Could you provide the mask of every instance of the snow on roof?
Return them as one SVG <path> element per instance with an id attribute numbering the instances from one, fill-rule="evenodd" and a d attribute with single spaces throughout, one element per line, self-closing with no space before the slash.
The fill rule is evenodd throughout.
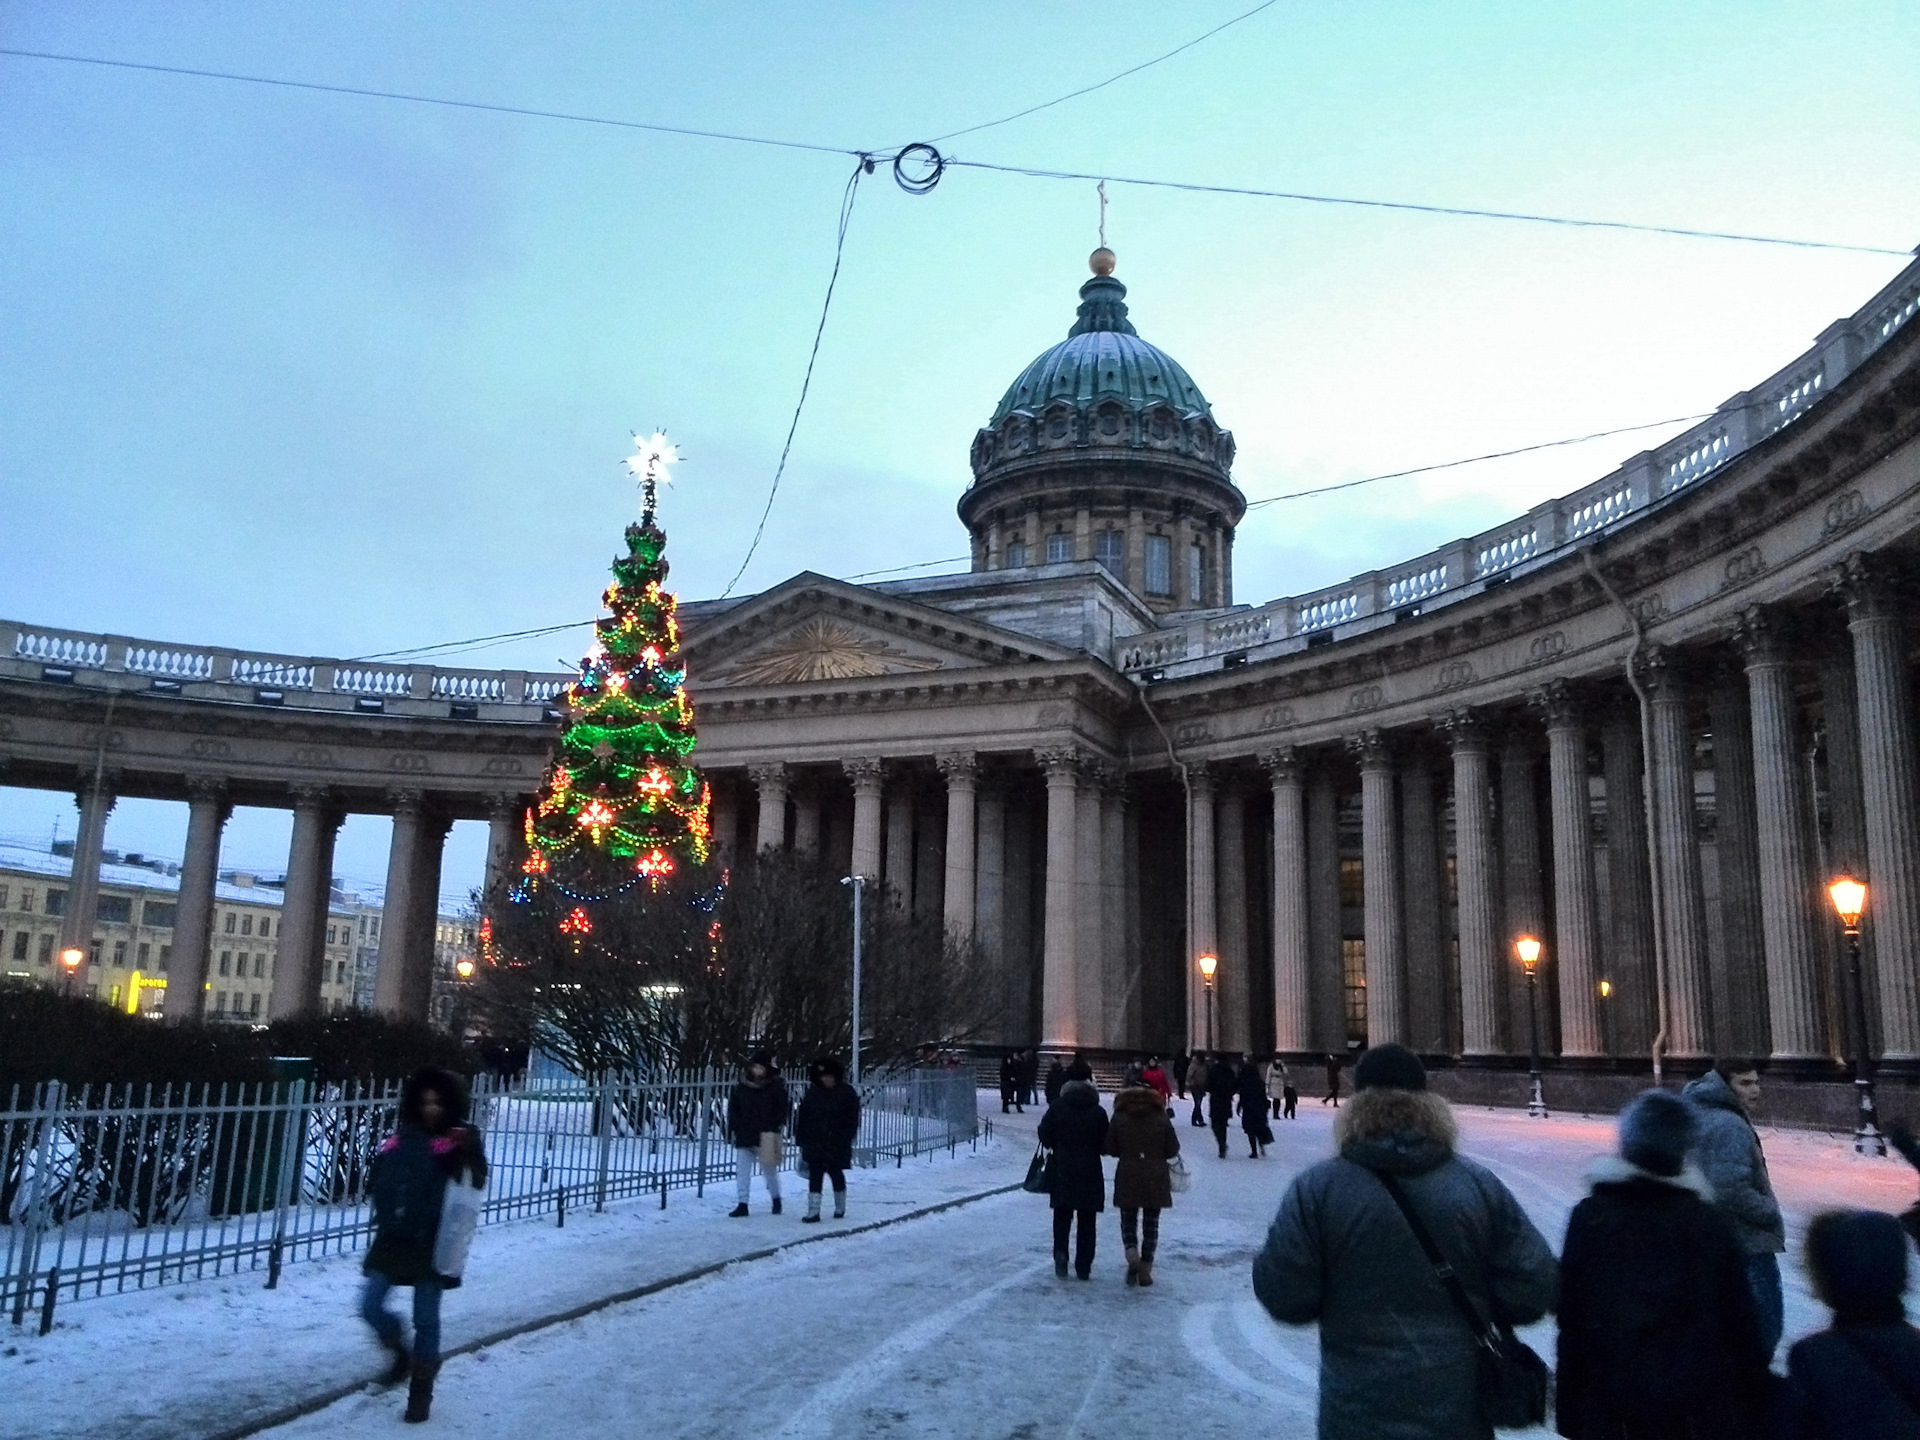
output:
<path id="1" fill-rule="evenodd" d="M 30 874 L 51 879 L 71 880 L 72 857 L 0 842 L 0 873 Z M 99 880 L 102 886 L 177 894 L 181 882 L 175 866 L 175 873 L 140 865 L 102 861 Z M 282 906 L 285 892 L 279 885 L 235 883 L 224 879 L 215 884 L 216 901 L 276 909 Z M 336 899 L 329 906 L 336 912 L 355 902 Z"/>

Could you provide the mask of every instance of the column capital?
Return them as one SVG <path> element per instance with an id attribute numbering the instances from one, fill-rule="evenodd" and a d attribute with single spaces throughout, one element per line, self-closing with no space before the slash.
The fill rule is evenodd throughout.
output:
<path id="1" fill-rule="evenodd" d="M 1210 797 L 1215 789 L 1216 773 L 1212 763 L 1205 761 L 1193 761 L 1187 763 L 1185 773 L 1187 786 L 1190 791 L 1203 791 Z"/>
<path id="2" fill-rule="evenodd" d="M 789 782 L 789 768 L 785 763 L 773 762 L 748 766 L 748 773 L 754 784 L 761 789 L 784 786 Z"/>
<path id="3" fill-rule="evenodd" d="M 1394 761 L 1394 747 L 1391 738 L 1382 730 L 1373 727 L 1356 736 L 1347 737 L 1345 744 L 1350 754 L 1355 756 L 1363 771 L 1391 771 Z"/>
<path id="4" fill-rule="evenodd" d="M 946 779 L 949 789 L 973 788 L 978 781 L 980 767 L 978 757 L 972 752 L 951 752 L 936 756 L 936 766 L 940 774 Z"/>
<path id="5" fill-rule="evenodd" d="M 97 770 L 91 765 L 77 768 L 75 782 L 75 803 L 84 807 L 90 795 L 97 796 L 104 804 L 105 810 L 110 813 L 117 801 L 118 771 L 111 768 Z"/>
<path id="6" fill-rule="evenodd" d="M 1452 751 L 1456 754 L 1467 753 L 1485 753 L 1489 748 L 1490 741 L 1486 725 L 1481 717 L 1470 709 L 1456 708 L 1442 716 L 1439 723 L 1441 729 L 1447 734 Z"/>
<path id="7" fill-rule="evenodd" d="M 1874 553 L 1855 551 L 1827 572 L 1827 590 L 1845 602 L 1850 620 L 1891 617 L 1898 614 L 1895 577 L 1892 568 L 1884 558 Z"/>
<path id="8" fill-rule="evenodd" d="M 517 818 L 526 808 L 527 798 L 523 795 L 503 792 L 492 792 L 485 797 L 490 819 L 508 820 Z"/>
<path id="9" fill-rule="evenodd" d="M 309 782 L 295 782 L 288 786 L 295 810 L 325 811 L 330 799 L 330 790 L 326 785 Z"/>
<path id="10" fill-rule="evenodd" d="M 224 803 L 227 795 L 227 780 L 217 775 L 196 773 L 185 776 L 184 784 L 190 803 Z"/>
<path id="11" fill-rule="evenodd" d="M 397 788 L 386 791 L 386 799 L 393 809 L 397 818 L 402 815 L 419 817 L 424 804 L 424 794 L 421 790 L 412 788 Z"/>
<path id="12" fill-rule="evenodd" d="M 1732 636 L 1733 641 L 1748 669 L 1788 663 L 1791 657 L 1788 638 L 1777 614 L 1759 606 L 1752 606 L 1741 612 Z"/>
<path id="13" fill-rule="evenodd" d="M 877 792 L 882 785 L 884 777 L 884 762 L 876 757 L 859 757 L 840 761 L 842 770 L 857 790 L 867 789 Z"/>
<path id="14" fill-rule="evenodd" d="M 1303 778 L 1304 766 L 1296 746 L 1287 745 L 1264 752 L 1260 757 L 1260 763 L 1267 772 L 1271 782 L 1276 788 L 1282 784 L 1296 784 Z"/>
<path id="15" fill-rule="evenodd" d="M 1563 679 L 1556 679 L 1528 694 L 1528 703 L 1542 717 L 1548 731 L 1582 728 L 1587 710 L 1584 696 L 1569 682 Z"/>
<path id="16" fill-rule="evenodd" d="M 1687 697 L 1688 688 L 1683 672 L 1682 658 L 1671 646 L 1655 644 L 1645 647 L 1638 663 L 1640 677 L 1655 699 L 1682 703 Z"/>
<path id="17" fill-rule="evenodd" d="M 1068 746 L 1034 751 L 1035 757 L 1045 773 L 1049 785 L 1077 780 L 1086 755 L 1076 747 Z"/>

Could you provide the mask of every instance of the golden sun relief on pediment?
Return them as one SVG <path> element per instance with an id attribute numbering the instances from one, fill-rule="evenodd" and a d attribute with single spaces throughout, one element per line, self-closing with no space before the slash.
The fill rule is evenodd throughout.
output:
<path id="1" fill-rule="evenodd" d="M 908 653 L 876 634 L 827 617 L 814 617 L 738 660 L 720 665 L 711 678 L 736 684 L 791 684 L 933 670 L 946 664 L 939 658 Z"/>

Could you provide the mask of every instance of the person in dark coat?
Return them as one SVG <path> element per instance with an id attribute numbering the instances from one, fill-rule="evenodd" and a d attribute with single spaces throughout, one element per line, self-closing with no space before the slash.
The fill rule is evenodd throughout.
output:
<path id="1" fill-rule="evenodd" d="M 1330 1103 L 1338 1109 L 1340 1098 L 1341 1061 L 1337 1054 L 1329 1053 L 1326 1058 L 1326 1090 L 1322 1098 L 1321 1104 Z"/>
<path id="2" fill-rule="evenodd" d="M 403 1086 L 397 1130 L 381 1144 L 373 1164 L 369 1187 L 375 1235 L 365 1259 L 361 1314 L 393 1359 L 381 1382 L 390 1386 L 411 1378 L 405 1421 L 417 1423 L 428 1420 L 440 1355 L 440 1310 L 443 1290 L 459 1283 L 435 1272 L 434 1257 L 445 1193 L 450 1182 L 486 1186 L 487 1164 L 480 1132 L 468 1123 L 468 1094 L 463 1081 L 448 1072 L 428 1067 L 414 1074 Z M 409 1353 L 399 1318 L 386 1308 L 386 1298 L 395 1285 L 413 1288 L 414 1341 Z"/>
<path id="3" fill-rule="evenodd" d="M 1094 1074 L 1091 1066 L 1080 1053 L 1074 1052 L 1065 1070 L 1065 1079 L 1069 1081 L 1078 1080 L 1094 1084 Z"/>
<path id="4" fill-rule="evenodd" d="M 1321 1357 L 1318 1430 L 1319 1440 L 1492 1440 L 1478 1403 L 1479 1344 L 1436 1276 L 1381 1176 L 1393 1175 L 1481 1312 L 1516 1325 L 1530 1323 L 1553 1307 L 1557 1267 L 1549 1247 L 1509 1191 L 1489 1170 L 1457 1154 L 1457 1129 L 1447 1102 L 1428 1090 L 1419 1059 L 1399 1044 L 1371 1048 L 1355 1070 L 1355 1095 L 1333 1127 L 1338 1153 L 1298 1175 L 1285 1194 L 1252 1273 L 1254 1295 L 1282 1324 L 1319 1324 Z"/>
<path id="5" fill-rule="evenodd" d="M 823 1180 L 831 1179 L 834 1198 L 834 1219 L 842 1219 L 846 1213 L 846 1169 L 852 1164 L 852 1150 L 859 1132 L 861 1107 L 858 1091 L 846 1083 L 844 1069 L 836 1057 L 819 1058 L 810 1069 L 810 1086 L 796 1110 L 793 1135 L 808 1174 L 808 1202 L 803 1224 L 820 1222 Z"/>
<path id="6" fill-rule="evenodd" d="M 1920 1334 L 1907 1321 L 1902 1298 L 1908 1282 L 1908 1247 L 1901 1220 L 1872 1211 L 1833 1211 L 1820 1214 L 1810 1223 L 1803 1254 L 1816 1295 L 1833 1311 L 1833 1327 L 1800 1340 L 1789 1350 L 1780 1429 L 1782 1440 L 1916 1440 L 1920 1435 Z"/>
<path id="7" fill-rule="evenodd" d="M 1061 1088 L 1059 1101 L 1049 1106 L 1038 1127 L 1038 1142 L 1052 1150 L 1055 1166 L 1050 1202 L 1053 1218 L 1053 1249 L 1056 1275 L 1063 1278 L 1067 1275 L 1069 1231 L 1078 1220 L 1073 1255 L 1074 1272 L 1080 1280 L 1089 1280 L 1096 1244 L 1096 1215 L 1104 1209 L 1106 1189 L 1102 1160 L 1110 1121 L 1100 1105 L 1098 1091 L 1089 1080 L 1069 1080 Z"/>
<path id="8" fill-rule="evenodd" d="M 1208 1072 L 1207 1059 L 1203 1052 L 1195 1051 L 1189 1061 L 1185 1077 L 1185 1090 L 1190 1094 L 1193 1103 L 1191 1123 L 1195 1128 L 1205 1126 L 1204 1103 Z"/>
<path id="9" fill-rule="evenodd" d="M 727 1106 L 727 1129 L 736 1153 L 737 1206 L 730 1213 L 732 1218 L 748 1217 L 752 1177 L 757 1166 L 763 1175 L 774 1216 L 782 1213 L 779 1177 L 786 1123 L 792 1110 L 789 1093 L 768 1052 L 759 1052 L 750 1057 L 741 1080 L 732 1087 Z"/>
<path id="10" fill-rule="evenodd" d="M 1226 1158 L 1227 1133 L 1238 1088 L 1238 1077 L 1232 1065 L 1221 1055 L 1215 1055 L 1208 1064 L 1207 1075 L 1208 1116 L 1217 1145 L 1220 1158 Z"/>
<path id="11" fill-rule="evenodd" d="M 1246 1055 L 1236 1078 L 1237 1094 L 1243 1132 L 1250 1146 L 1250 1158 L 1260 1158 L 1273 1136 L 1268 1123 L 1268 1102 L 1265 1079 L 1252 1055 Z"/>
<path id="12" fill-rule="evenodd" d="M 1277 1110 L 1284 1119 L 1292 1120 L 1296 1118 L 1298 1095 L 1291 1073 L 1280 1055 L 1275 1055 L 1271 1061 L 1268 1073 L 1268 1093 L 1270 1101 L 1270 1111 Z"/>
<path id="13" fill-rule="evenodd" d="M 1169 1075 L 1176 1089 L 1179 1098 L 1183 1100 L 1187 1097 L 1187 1075 L 1189 1058 L 1186 1052 L 1179 1052 L 1173 1059 Z"/>
<path id="14" fill-rule="evenodd" d="M 1046 1072 L 1044 1086 L 1045 1101 L 1049 1108 L 1056 1104 L 1067 1078 L 1066 1070 L 1059 1057 L 1055 1055 Z"/>
<path id="15" fill-rule="evenodd" d="M 998 1078 L 1003 1114 L 1009 1113 L 1017 1105 L 1024 1114 L 1024 1106 L 1021 1102 L 1020 1088 L 1021 1074 L 1019 1052 L 1007 1052 L 1000 1060 Z"/>
<path id="16" fill-rule="evenodd" d="M 1039 1057 L 1036 1049 L 1022 1050 L 1022 1092 L 1025 1105 L 1033 1106 L 1038 1105 L 1039 1069 Z"/>
<path id="17" fill-rule="evenodd" d="M 1688 1159 L 1697 1124 L 1686 1101 L 1657 1088 L 1637 1096 L 1619 1118 L 1619 1156 L 1601 1161 L 1588 1172 L 1593 1190 L 1571 1212 L 1561 1261 L 1556 1414 L 1558 1432 L 1572 1440 L 1743 1440 L 1765 1433 L 1768 1409 L 1767 1353 L 1746 1273 L 1746 1257 L 1730 1222 L 1712 1206 L 1705 1177 Z"/>
<path id="18" fill-rule="evenodd" d="M 1748 1276 L 1755 1296 L 1770 1357 L 1783 1334 L 1784 1300 L 1777 1256 L 1785 1250 L 1784 1220 L 1772 1189 L 1761 1142 L 1750 1117 L 1759 1100 L 1761 1089 L 1756 1062 L 1750 1059 L 1722 1059 L 1705 1075 L 1687 1085 L 1682 1094 L 1695 1107 L 1697 1124 L 1693 1157 L 1712 1189 L 1714 1202 L 1731 1221 L 1747 1255 Z"/>
<path id="19" fill-rule="evenodd" d="M 1113 1116 L 1106 1133 L 1105 1153 L 1118 1157 L 1113 1184 L 1113 1201 L 1120 1214 L 1121 1235 L 1127 1262 L 1127 1285 L 1152 1286 L 1161 1211 L 1173 1204 L 1169 1165 L 1179 1152 L 1179 1141 L 1163 1095 L 1153 1087 L 1124 1088 L 1115 1095 Z"/>

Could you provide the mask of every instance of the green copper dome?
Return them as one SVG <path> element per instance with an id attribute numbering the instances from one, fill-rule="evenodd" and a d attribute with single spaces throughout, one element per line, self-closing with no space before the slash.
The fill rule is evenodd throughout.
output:
<path id="1" fill-rule="evenodd" d="M 1058 400 L 1084 410 L 1103 400 L 1117 399 L 1129 409 L 1139 410 L 1157 402 L 1167 404 L 1181 415 L 1208 414 L 1211 407 L 1184 368 L 1161 350 L 1140 338 L 1127 316 L 1126 285 L 1110 275 L 1095 275 L 1081 286 L 1078 317 L 1067 339 L 1040 355 L 1018 377 L 1000 401 L 989 423 L 990 429 L 1014 410 L 1036 414 Z"/>

